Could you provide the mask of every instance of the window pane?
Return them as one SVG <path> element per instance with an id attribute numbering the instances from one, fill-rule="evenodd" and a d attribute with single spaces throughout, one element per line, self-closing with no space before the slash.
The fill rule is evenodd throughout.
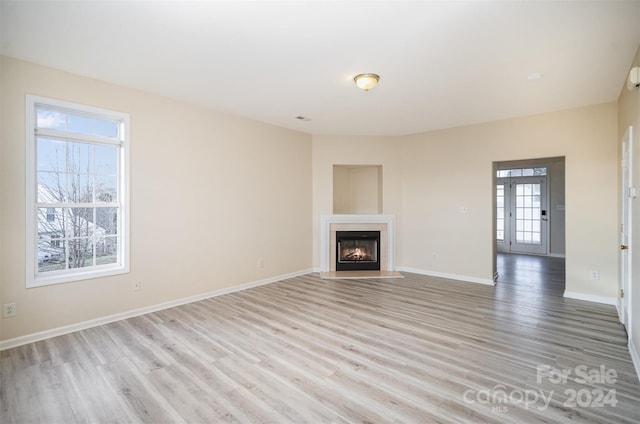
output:
<path id="1" fill-rule="evenodd" d="M 66 228 L 66 235 L 68 238 L 87 237 L 92 236 L 94 232 L 94 208 L 65 208 Z"/>
<path id="2" fill-rule="evenodd" d="M 60 247 L 52 247 L 49 238 L 45 239 L 41 239 L 38 244 L 38 251 L 37 255 L 38 261 L 38 271 L 43 272 L 59 270 L 62 270 L 66 268 L 66 264 L 64 258 L 65 247 L 63 241 L 60 242 Z"/>
<path id="3" fill-rule="evenodd" d="M 113 176 L 97 176 L 96 178 L 95 197 L 96 195 L 95 201 L 102 203 L 102 202 L 111 203 L 117 202 L 117 177 Z"/>
<path id="4" fill-rule="evenodd" d="M 67 131 L 78 133 L 92 134 L 92 119 L 87 117 L 75 115 L 68 115 L 67 126 Z"/>
<path id="5" fill-rule="evenodd" d="M 94 146 L 90 144 L 80 143 L 70 143 L 69 141 L 67 148 L 67 167 L 66 171 L 72 173 L 83 173 L 87 174 L 94 173 L 94 163 L 93 158 L 94 150 Z"/>
<path id="6" fill-rule="evenodd" d="M 43 108 L 37 108 L 37 127 L 40 128 L 52 129 L 63 130 L 66 128 L 66 114 L 61 112 L 57 111 L 48 110 Z"/>
<path id="7" fill-rule="evenodd" d="M 47 172 L 39 172 L 38 176 L 37 201 L 43 203 L 61 203 L 66 201 L 66 175 L 62 174 Z"/>
<path id="8" fill-rule="evenodd" d="M 66 166 L 66 142 L 58 140 L 43 138 L 37 138 L 37 169 L 40 171 L 63 171 Z"/>
<path id="9" fill-rule="evenodd" d="M 57 242 L 64 237 L 65 229 L 64 212 L 62 208 L 38 208 L 38 238 L 39 244 L 43 243 L 49 247 L 60 247 L 58 243 L 51 243 L 52 238 L 55 238 Z"/>
<path id="10" fill-rule="evenodd" d="M 102 120 L 95 120 L 94 134 L 99 136 L 111 138 L 118 138 L 119 123 L 114 121 Z"/>
<path id="11" fill-rule="evenodd" d="M 118 150 L 118 146 L 96 146 L 95 149 L 96 171 L 95 169 L 96 174 L 111 175 L 115 176 L 117 174 Z"/>
<path id="12" fill-rule="evenodd" d="M 545 167 L 540 167 L 538 168 L 534 168 L 534 173 L 536 176 L 540 176 L 547 175 L 547 168 Z"/>
<path id="13" fill-rule="evenodd" d="M 93 245 L 90 238 L 81 238 L 79 239 L 73 239 L 68 241 L 69 245 L 69 255 L 68 264 L 69 268 L 80 268 L 94 266 Z"/>
<path id="14" fill-rule="evenodd" d="M 68 182 L 66 196 L 68 202 L 79 203 L 88 203 L 93 202 L 93 176 L 84 174 L 77 174 L 73 175 L 68 175 Z"/>
<path id="15" fill-rule="evenodd" d="M 95 231 L 96 237 L 101 237 L 107 235 L 113 235 L 117 234 L 118 226 L 118 208 L 96 208 L 96 219 L 97 225 Z"/>
<path id="16" fill-rule="evenodd" d="M 525 176 L 533 176 L 534 174 L 534 170 L 531 168 L 527 168 L 522 170 L 522 175 Z"/>
<path id="17" fill-rule="evenodd" d="M 99 240 L 96 244 L 96 265 L 100 265 L 116 263 L 118 262 L 117 251 L 118 253 L 117 242 L 118 242 L 117 237 L 113 236 L 108 236 Z"/>
<path id="18" fill-rule="evenodd" d="M 37 117 L 36 122 L 37 128 L 46 129 L 52 129 L 74 133 L 100 136 L 114 139 L 118 139 L 119 128 L 119 124 L 117 120 L 113 120 L 94 117 L 82 114 L 76 114 L 69 112 L 51 109 L 44 107 L 37 107 Z"/>

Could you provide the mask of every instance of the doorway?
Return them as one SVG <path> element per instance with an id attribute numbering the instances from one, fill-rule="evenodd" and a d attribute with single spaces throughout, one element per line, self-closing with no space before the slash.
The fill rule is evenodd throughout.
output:
<path id="1" fill-rule="evenodd" d="M 523 284 L 523 280 L 545 282 L 551 278 L 556 288 L 564 287 L 565 231 L 565 157 L 553 157 L 503 162 L 494 162 L 493 171 L 494 196 L 495 206 L 493 217 L 494 239 L 494 278 L 499 283 Z M 554 270 L 552 277 L 549 272 L 549 266 Z"/>

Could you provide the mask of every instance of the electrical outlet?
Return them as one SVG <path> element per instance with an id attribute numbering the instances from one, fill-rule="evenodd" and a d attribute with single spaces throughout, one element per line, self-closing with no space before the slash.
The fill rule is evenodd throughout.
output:
<path id="1" fill-rule="evenodd" d="M 16 303 L 9 303 L 3 305 L 3 317 L 6 318 L 12 317 L 16 316 L 17 312 L 17 308 Z"/>
<path id="2" fill-rule="evenodd" d="M 265 265 L 265 263 L 264 259 L 259 259 L 258 264 L 258 268 L 260 269 L 264 269 Z"/>
<path id="3" fill-rule="evenodd" d="M 597 271 L 590 271 L 590 275 L 592 280 L 599 280 L 599 272 Z"/>
<path id="4" fill-rule="evenodd" d="M 139 291 L 141 288 L 141 282 L 139 281 L 135 281 L 133 284 L 133 291 Z"/>

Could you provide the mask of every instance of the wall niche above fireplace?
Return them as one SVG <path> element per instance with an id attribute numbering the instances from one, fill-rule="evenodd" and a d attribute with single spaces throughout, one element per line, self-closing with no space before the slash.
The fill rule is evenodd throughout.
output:
<path id="1" fill-rule="evenodd" d="M 382 165 L 333 165 L 333 214 L 378 214 L 382 213 Z"/>

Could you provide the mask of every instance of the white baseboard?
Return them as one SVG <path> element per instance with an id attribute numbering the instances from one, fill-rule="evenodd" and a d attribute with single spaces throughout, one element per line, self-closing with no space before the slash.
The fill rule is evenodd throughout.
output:
<path id="1" fill-rule="evenodd" d="M 427 270 L 419 269 L 408 267 L 397 267 L 397 270 L 406 272 L 424 275 L 449 279 L 461 281 L 481 284 L 495 286 L 495 282 L 491 279 L 486 279 L 480 278 L 461 275 L 451 274 L 438 272 Z"/>
<path id="2" fill-rule="evenodd" d="M 629 339 L 628 349 L 629 349 L 630 354 L 638 379 L 640 379 L 640 353 L 639 353 L 631 339 Z"/>
<path id="3" fill-rule="evenodd" d="M 313 270 L 308 269 L 264 279 L 204 293 L 159 304 L 128 311 L 69 325 L 27 335 L 5 340 L 0 342 L 0 351 L 50 338 L 106 324 L 125 319 L 182 305 L 218 296 L 268 284 L 295 277 L 308 274 Z"/>
<path id="4" fill-rule="evenodd" d="M 564 254 L 550 253 L 546 256 L 557 258 L 566 258 L 566 255 Z"/>
<path id="5" fill-rule="evenodd" d="M 562 297 L 568 298 L 587 301 L 605 304 L 615 306 L 617 307 L 618 302 L 616 297 L 610 297 L 594 295 L 576 292 L 565 291 Z"/>

